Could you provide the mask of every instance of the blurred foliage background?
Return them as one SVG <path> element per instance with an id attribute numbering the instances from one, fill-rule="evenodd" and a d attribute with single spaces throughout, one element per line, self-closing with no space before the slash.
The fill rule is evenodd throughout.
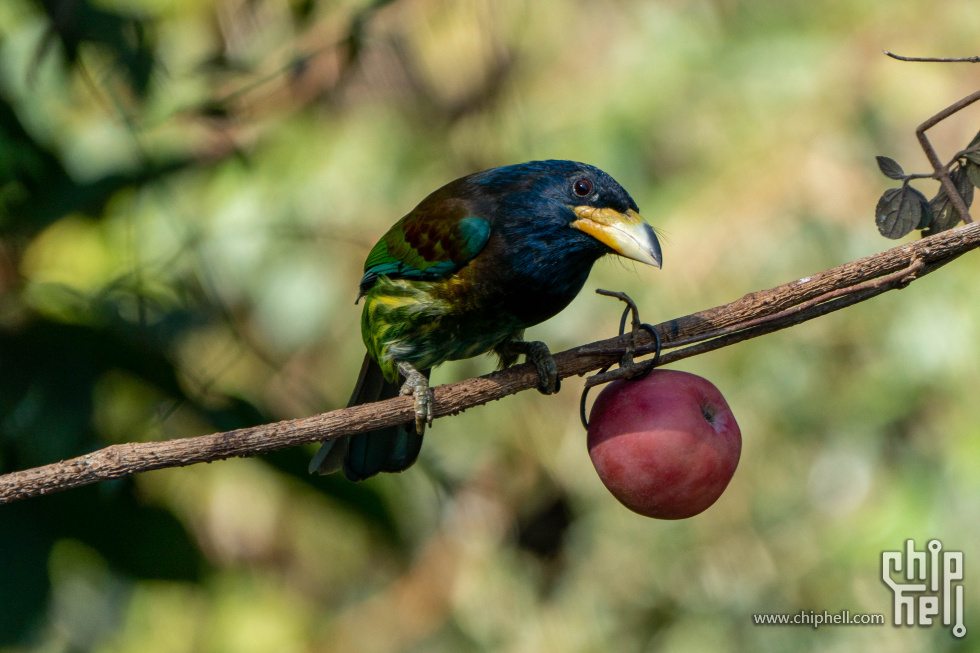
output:
<path id="1" fill-rule="evenodd" d="M 527 334 L 559 350 L 614 334 L 620 306 L 591 292 L 599 286 L 630 292 L 650 323 L 678 317 L 887 248 L 874 225 L 874 202 L 890 183 L 876 170 L 875 154 L 891 155 L 912 172 L 928 169 L 912 131 L 923 119 L 979 87 L 980 75 L 972 66 L 898 63 L 880 52 L 949 57 L 977 54 L 980 14 L 968 0 L 659 1 L 489 0 L 4 0 L 0 5 L 0 472 L 28 468 L 121 442 L 190 436 L 326 411 L 344 405 L 362 357 L 356 289 L 366 252 L 387 227 L 440 184 L 478 169 L 539 158 L 570 158 L 597 164 L 621 181 L 665 238 L 663 272 L 604 260 L 568 311 Z M 744 431 L 743 461 L 718 504 L 690 521 L 660 523 L 631 514 L 604 491 L 591 466 L 576 412 L 581 381 L 569 380 L 557 398 L 527 393 L 435 423 L 416 468 L 359 484 L 304 473 L 312 447 L 149 474 L 0 507 L 0 651 L 563 651 L 980 651 L 980 412 L 978 256 L 971 254 L 907 289 L 777 334 L 684 362 L 680 368 L 707 376 L 725 393 Z M 891 614 L 891 594 L 880 579 L 880 552 L 900 549 L 909 537 L 921 548 L 930 537 L 965 553 L 967 638 L 956 641 L 945 627 L 754 627 L 752 613 L 812 611 Z M 977 133 L 979 109 L 936 127 L 933 141 L 947 158 Z M 494 362 L 483 358 L 440 367 L 438 384 L 488 372 Z"/>

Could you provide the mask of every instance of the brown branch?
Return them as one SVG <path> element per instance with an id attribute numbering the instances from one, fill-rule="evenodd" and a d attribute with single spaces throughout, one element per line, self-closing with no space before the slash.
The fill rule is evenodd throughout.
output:
<path id="1" fill-rule="evenodd" d="M 656 325 L 664 348 L 692 345 L 662 356 L 662 365 L 793 325 L 870 298 L 925 275 L 970 250 L 980 246 L 980 225 L 974 222 L 770 289 L 748 294 L 734 302 Z M 115 445 L 69 460 L 0 476 L 0 504 L 151 470 L 188 465 L 234 457 L 245 457 L 283 448 L 340 437 L 408 421 L 414 417 L 414 400 L 410 397 L 398 397 L 389 400 L 337 410 L 315 416 L 208 435 L 167 441 Z M 522 364 L 484 376 L 435 388 L 434 417 L 451 415 L 537 386 L 538 378 L 534 365 Z M 561 352 L 554 357 L 561 378 L 585 374 L 619 360 L 629 334 Z M 641 330 L 636 345 L 649 348 L 651 337 Z M 710 340 L 691 345 L 709 336 Z"/>

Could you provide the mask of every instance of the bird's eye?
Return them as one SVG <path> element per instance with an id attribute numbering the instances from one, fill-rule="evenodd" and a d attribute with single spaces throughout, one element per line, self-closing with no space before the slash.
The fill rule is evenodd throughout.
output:
<path id="1" fill-rule="evenodd" d="M 593 191 L 593 185 L 591 181 L 585 178 L 578 178 L 573 184 L 572 189 L 575 194 L 580 197 L 586 197 Z"/>

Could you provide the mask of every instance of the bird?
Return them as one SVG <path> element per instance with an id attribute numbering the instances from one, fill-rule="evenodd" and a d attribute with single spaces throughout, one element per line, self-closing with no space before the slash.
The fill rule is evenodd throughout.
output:
<path id="1" fill-rule="evenodd" d="M 501 368 L 514 364 L 521 354 L 538 369 L 540 392 L 549 395 L 560 388 L 556 365 L 545 342 L 523 340 L 524 330 L 559 314 L 580 292 L 595 262 L 606 254 L 614 254 L 659 268 L 662 264 L 661 247 L 654 230 L 640 215 L 635 201 L 609 174 L 589 164 L 563 160 L 541 160 L 493 168 L 459 178 L 431 193 L 384 234 L 367 256 L 356 302 L 364 301 L 360 330 L 367 350 L 348 407 L 406 394 L 415 396 L 415 421 L 326 441 L 310 463 L 310 473 L 328 474 L 341 470 L 350 481 L 361 481 L 382 472 L 400 472 L 415 464 L 426 427 L 432 424 L 433 396 L 428 381 L 431 369 L 446 361 L 469 358 L 492 352 L 498 356 Z"/>

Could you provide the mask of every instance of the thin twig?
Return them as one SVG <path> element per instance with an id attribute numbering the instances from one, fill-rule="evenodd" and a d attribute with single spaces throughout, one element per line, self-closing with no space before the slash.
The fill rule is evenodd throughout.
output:
<path id="1" fill-rule="evenodd" d="M 885 49 L 884 54 L 897 60 L 909 62 L 921 62 L 944 63 L 958 63 L 962 62 L 971 63 L 980 63 L 980 56 L 976 56 L 957 58 L 920 57 L 909 57 L 896 54 L 886 50 Z"/>
<path id="2" fill-rule="evenodd" d="M 659 324 L 655 327 L 666 347 L 691 338 L 734 328 L 735 332 L 664 355 L 663 363 L 672 362 L 796 324 L 885 292 L 908 275 L 909 267 L 918 258 L 924 263 L 917 278 L 980 246 L 980 224 L 968 224 L 768 290 L 751 293 L 731 303 Z M 398 397 L 384 401 L 342 409 L 315 416 L 208 435 L 160 442 L 139 442 L 115 445 L 69 460 L 0 476 L 0 504 L 145 471 L 259 454 L 283 448 L 349 435 L 406 422 L 414 417 L 414 400 L 410 397 Z M 523 364 L 477 378 L 435 388 L 434 416 L 449 415 L 538 386 L 539 376 L 534 365 Z M 589 373 L 619 359 L 629 334 L 558 353 L 554 358 L 561 378 Z M 822 298 L 822 302 L 768 323 L 758 320 Z M 654 339 L 643 330 L 637 334 L 638 346 L 647 345 Z M 865 289 L 836 296 L 837 291 L 857 286 Z M 880 283 L 861 286 L 883 277 Z"/>

